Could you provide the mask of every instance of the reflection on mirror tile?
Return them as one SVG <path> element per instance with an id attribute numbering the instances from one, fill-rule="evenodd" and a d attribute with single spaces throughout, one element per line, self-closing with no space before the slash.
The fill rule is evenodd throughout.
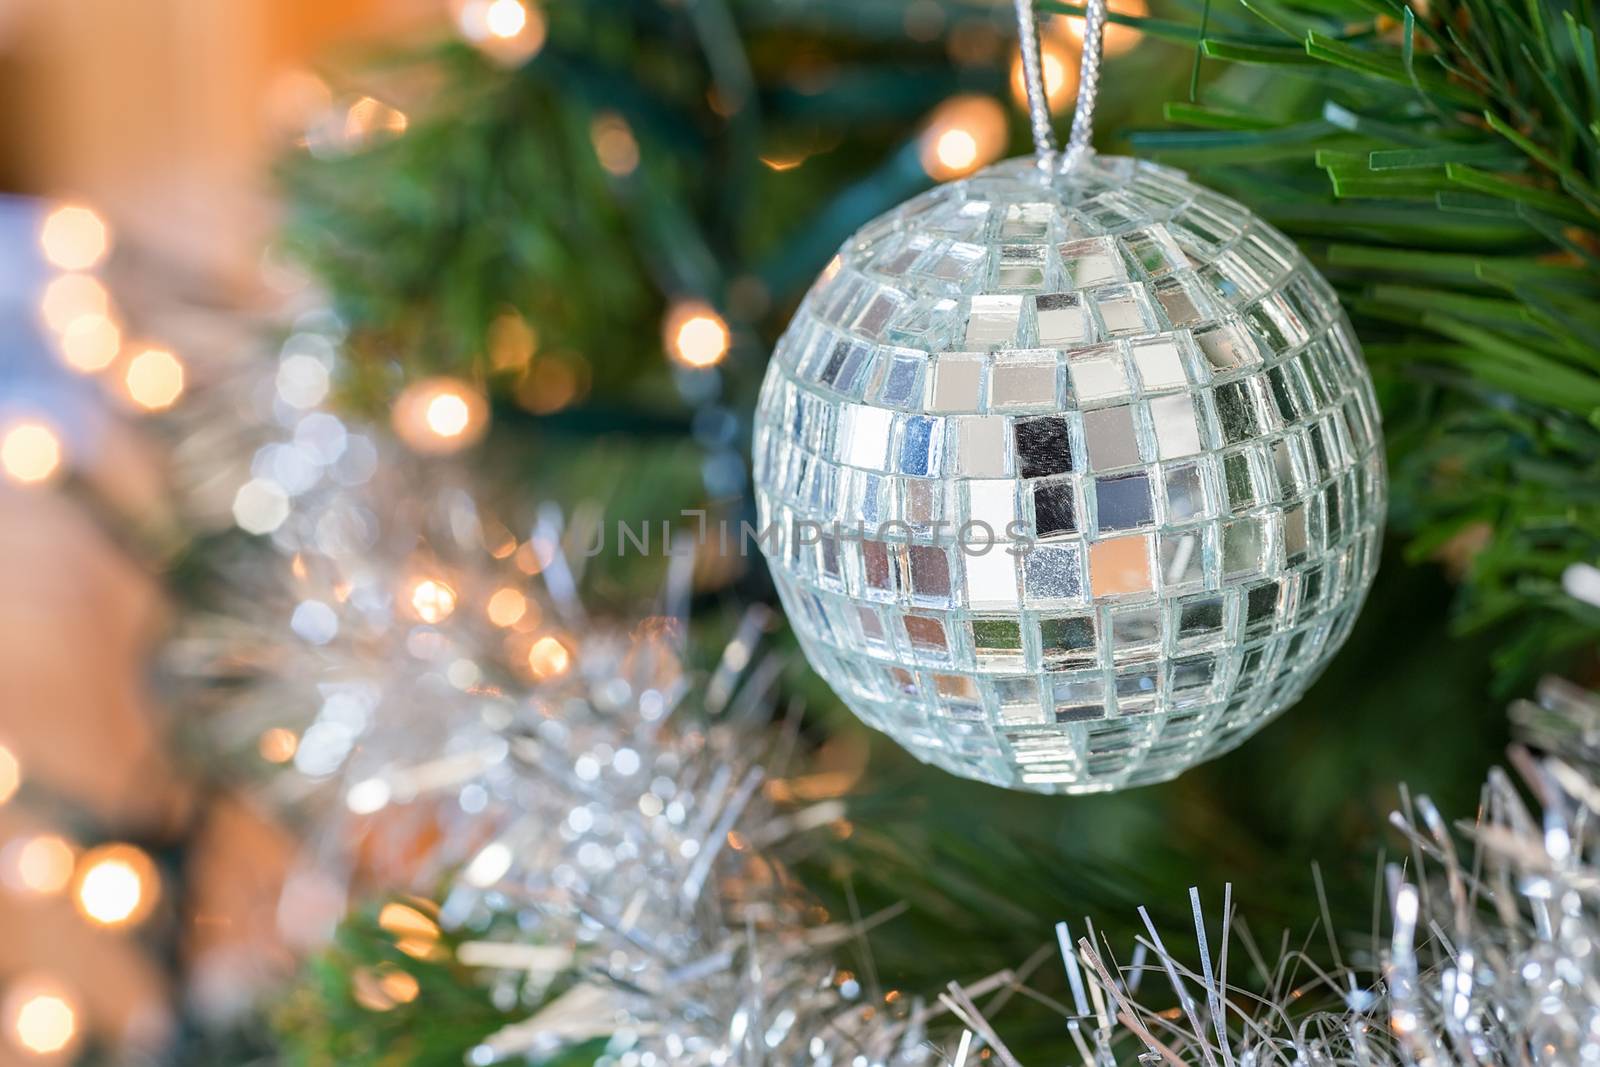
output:
<path id="1" fill-rule="evenodd" d="M 1016 420 L 1013 429 L 1019 476 L 1026 478 L 1035 478 L 1073 471 L 1073 458 L 1068 420 L 1061 416 L 1041 416 Z"/>
<path id="2" fill-rule="evenodd" d="M 1135 341 L 1132 346 L 1132 355 L 1145 393 L 1156 393 L 1186 388 L 1190 383 L 1177 345 L 1169 339 L 1155 338 Z"/>
<path id="3" fill-rule="evenodd" d="M 1005 420 L 997 416 L 967 416 L 954 419 L 958 429 L 958 446 L 957 469 L 963 475 L 976 478 L 999 478 L 1005 476 Z"/>
<path id="4" fill-rule="evenodd" d="M 966 336 L 966 347 L 979 349 L 994 346 L 1011 344 L 1016 342 L 1023 297 L 1007 294 L 972 296 Z"/>
<path id="5" fill-rule="evenodd" d="M 1088 340 L 1091 334 L 1089 321 L 1078 293 L 1060 293 L 1035 296 L 1037 329 L 1040 344 L 1048 346 L 1071 346 L 1080 344 Z"/>
<path id="6" fill-rule="evenodd" d="M 1053 362 L 997 363 L 992 370 L 991 393 L 991 404 L 996 411 L 1053 410 L 1057 405 L 1058 364 Z"/>
<path id="7" fill-rule="evenodd" d="M 1098 527 L 1101 531 L 1123 531 L 1151 525 L 1154 521 L 1154 507 L 1148 476 L 1142 472 L 1099 478 L 1095 480 Z"/>
<path id="8" fill-rule="evenodd" d="M 981 356 L 947 356 L 938 359 L 933 368 L 933 383 L 930 410 L 936 412 L 974 412 L 979 410 L 984 362 Z"/>
<path id="9" fill-rule="evenodd" d="M 1109 355 L 1071 360 L 1069 368 L 1074 390 L 1080 402 L 1089 403 L 1127 398 L 1130 391 L 1128 381 L 1120 355 L 1112 348 Z"/>
<path id="10" fill-rule="evenodd" d="M 1150 398 L 1149 405 L 1159 457 L 1164 460 L 1196 455 L 1202 448 L 1193 401 L 1190 394 L 1185 393 Z"/>
<path id="11" fill-rule="evenodd" d="M 1131 409 L 1126 405 L 1087 412 L 1083 414 L 1084 434 L 1090 468 L 1094 470 L 1106 470 L 1138 464 L 1141 459 Z"/>

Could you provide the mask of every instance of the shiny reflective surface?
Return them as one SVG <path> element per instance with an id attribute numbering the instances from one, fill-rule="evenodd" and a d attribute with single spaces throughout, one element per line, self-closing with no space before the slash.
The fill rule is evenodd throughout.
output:
<path id="1" fill-rule="evenodd" d="M 1018 159 L 932 190 L 860 230 L 812 289 L 771 359 L 758 415 L 755 454 L 761 520 L 779 531 L 764 547 L 792 622 L 813 664 L 854 711 L 929 763 L 994 784 L 1052 792 L 1098 791 L 1165 779 L 1240 742 L 1300 695 L 1347 634 L 1375 570 L 1386 494 L 1380 431 L 1369 375 L 1334 293 L 1286 238 L 1228 199 L 1192 184 L 1178 171 L 1128 159 L 1098 158 L 1053 179 Z"/>

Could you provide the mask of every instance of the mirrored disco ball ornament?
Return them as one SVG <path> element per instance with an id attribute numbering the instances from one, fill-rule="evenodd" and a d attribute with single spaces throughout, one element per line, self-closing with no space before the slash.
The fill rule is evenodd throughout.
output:
<path id="1" fill-rule="evenodd" d="M 808 659 L 856 714 L 926 761 L 968 778 L 1041 792 L 1092 792 L 1160 781 L 1237 745 L 1302 694 L 1349 633 L 1377 566 L 1386 492 L 1380 428 L 1369 373 L 1334 292 L 1289 240 L 1238 204 L 1149 161 L 1087 156 L 1064 168 L 1014 159 L 917 197 L 860 229 L 815 283 L 774 353 L 763 385 L 755 431 L 756 488 L 769 566 Z"/>

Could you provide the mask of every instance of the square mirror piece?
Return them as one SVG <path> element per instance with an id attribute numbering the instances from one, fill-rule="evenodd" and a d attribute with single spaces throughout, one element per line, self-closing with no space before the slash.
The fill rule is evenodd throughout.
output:
<path id="1" fill-rule="evenodd" d="M 1090 544 L 1090 577 L 1092 594 L 1097 598 L 1149 592 L 1152 588 L 1150 569 L 1150 540 L 1148 536 L 1137 535 L 1117 537 Z"/>
<path id="2" fill-rule="evenodd" d="M 1046 538 L 1075 532 L 1078 528 L 1076 503 L 1072 483 L 1064 480 L 1037 482 L 1032 488 L 1036 536 Z"/>
<path id="3" fill-rule="evenodd" d="M 1205 580 L 1204 553 L 1204 543 L 1199 531 L 1191 533 L 1179 533 L 1163 534 L 1160 540 L 1160 570 L 1163 585 L 1169 587 L 1199 586 Z"/>
<path id="4" fill-rule="evenodd" d="M 1092 663 L 1097 659 L 1095 622 L 1091 616 L 1044 617 L 1039 622 L 1041 657 L 1046 669 L 1056 669 L 1064 665 Z"/>
<path id="5" fill-rule="evenodd" d="M 968 499 L 967 518 L 976 523 L 987 524 L 987 533 L 996 538 L 1004 537 L 1007 526 L 1017 519 L 1016 491 L 1018 487 L 1013 480 L 976 480 L 964 482 Z"/>
<path id="6" fill-rule="evenodd" d="M 935 412 L 973 412 L 979 411 L 984 363 L 982 357 L 967 355 L 947 355 L 940 357 L 934 365 L 930 409 Z"/>
<path id="7" fill-rule="evenodd" d="M 1075 544 L 1062 545 L 1035 545 L 1023 557 L 1025 604 L 1054 603 L 1081 600 L 1083 595 L 1083 582 L 1081 548 Z"/>
<path id="8" fill-rule="evenodd" d="M 1020 621 L 1014 617 L 1001 617 L 989 618 L 977 617 L 970 620 L 969 626 L 975 655 L 980 669 L 1020 669 L 1023 663 L 1023 647 Z"/>
<path id="9" fill-rule="evenodd" d="M 1184 464 L 1165 469 L 1167 513 L 1166 522 L 1180 522 L 1206 516 L 1210 513 L 1199 469 L 1196 464 Z"/>
<path id="10" fill-rule="evenodd" d="M 944 419 L 915 415 L 902 417 L 902 426 L 900 434 L 898 472 L 920 478 L 939 474 L 944 428 Z"/>
<path id="11" fill-rule="evenodd" d="M 1091 469 L 1106 470 L 1135 465 L 1142 462 L 1130 406 L 1123 405 L 1087 412 L 1083 414 L 1085 442 Z"/>
<path id="12" fill-rule="evenodd" d="M 979 478 L 1001 478 L 1005 476 L 1005 420 L 998 416 L 968 416 L 955 419 L 958 432 L 958 472 L 966 477 Z"/>
<path id="13" fill-rule="evenodd" d="M 1019 476 L 1026 478 L 1042 477 L 1071 471 L 1073 466 L 1068 419 L 1061 416 L 1042 416 L 1016 420 L 1013 430 Z"/>
<path id="14" fill-rule="evenodd" d="M 844 417 L 847 434 L 842 461 L 850 465 L 875 470 L 884 470 L 893 418 L 892 412 L 879 408 L 853 404 L 844 406 Z"/>
<path id="15" fill-rule="evenodd" d="M 1198 454 L 1202 449 L 1192 396 L 1186 392 L 1172 395 L 1153 397 L 1148 402 L 1154 428 L 1158 452 L 1162 460 Z"/>
<path id="16" fill-rule="evenodd" d="M 963 553 L 962 562 L 965 576 L 968 604 L 975 609 L 1016 609 L 1020 603 L 1017 558 L 1001 544 L 996 544 L 983 551 L 972 554 Z"/>
<path id="17" fill-rule="evenodd" d="M 965 341 L 967 347 L 980 349 L 1013 344 L 1016 340 L 1023 299 L 1020 295 L 1006 294 L 985 294 L 972 296 Z"/>
<path id="18" fill-rule="evenodd" d="M 1054 361 L 1047 363 L 1020 363 L 1000 362 L 993 366 L 991 384 L 991 405 L 994 410 L 1054 409 L 1057 405 L 1058 366 Z"/>
<path id="19" fill-rule="evenodd" d="M 1100 478 L 1095 481 L 1098 527 L 1100 531 L 1124 531 L 1154 525 L 1154 509 L 1148 474 L 1140 473 Z"/>
<path id="20" fill-rule="evenodd" d="M 1080 298 L 1076 293 L 1041 294 L 1035 298 L 1039 343 L 1044 346 L 1063 347 L 1075 346 L 1088 340 L 1090 333 L 1089 323 Z"/>
<path id="21" fill-rule="evenodd" d="M 1149 332 L 1156 327 L 1155 319 L 1140 289 L 1130 286 L 1114 286 L 1096 290 L 1090 295 L 1109 336 L 1117 336 Z"/>
<path id="22" fill-rule="evenodd" d="M 950 596 L 950 565 L 944 549 L 933 546 L 912 544 L 907 549 L 913 595 L 919 598 L 948 601 Z"/>
<path id="23" fill-rule="evenodd" d="M 1131 391 L 1122 360 L 1115 350 L 1111 348 L 1109 356 L 1079 359 L 1074 359 L 1068 364 L 1074 390 L 1080 402 L 1089 403 L 1126 398 Z"/>
<path id="24" fill-rule="evenodd" d="M 942 656 L 948 652 L 948 641 L 943 623 L 937 618 L 913 614 L 907 614 L 904 619 L 905 632 L 913 647 L 921 651 L 933 653 Z"/>
<path id="25" fill-rule="evenodd" d="M 1068 242 L 1060 245 L 1058 249 L 1064 270 L 1074 289 L 1081 289 L 1091 286 L 1126 280 L 1128 276 L 1127 270 L 1117 249 L 1115 240 L 1107 237 L 1097 237 Z"/>
<path id="26" fill-rule="evenodd" d="M 1144 389 L 1148 394 L 1186 388 L 1189 384 L 1189 377 L 1176 344 L 1166 337 L 1132 342 L 1132 357 Z"/>

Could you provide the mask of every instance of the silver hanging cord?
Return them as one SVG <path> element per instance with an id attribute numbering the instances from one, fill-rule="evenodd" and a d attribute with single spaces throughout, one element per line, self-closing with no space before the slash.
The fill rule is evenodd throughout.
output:
<path id="1" fill-rule="evenodd" d="M 1072 123 L 1064 166 L 1071 166 L 1079 160 L 1092 154 L 1093 120 L 1102 62 L 1104 32 L 1107 19 L 1107 0 L 1087 0 L 1086 4 L 1078 97 Z"/>
<path id="2" fill-rule="evenodd" d="M 1065 155 L 1059 152 L 1053 130 L 1041 56 L 1040 41 L 1033 0 L 1014 0 L 1018 26 L 1018 36 L 1029 117 L 1036 153 L 1041 167 L 1048 168 L 1058 165 L 1065 168 L 1092 154 L 1093 117 L 1100 74 L 1104 31 L 1107 18 L 1107 0 L 1086 0 L 1078 98 Z"/>
<path id="3" fill-rule="evenodd" d="M 1048 168 L 1054 165 L 1058 151 L 1052 124 L 1047 91 L 1042 66 L 1040 39 L 1032 0 L 1014 0 L 1018 26 L 1018 36 L 1027 106 L 1037 159 L 1041 168 Z"/>

